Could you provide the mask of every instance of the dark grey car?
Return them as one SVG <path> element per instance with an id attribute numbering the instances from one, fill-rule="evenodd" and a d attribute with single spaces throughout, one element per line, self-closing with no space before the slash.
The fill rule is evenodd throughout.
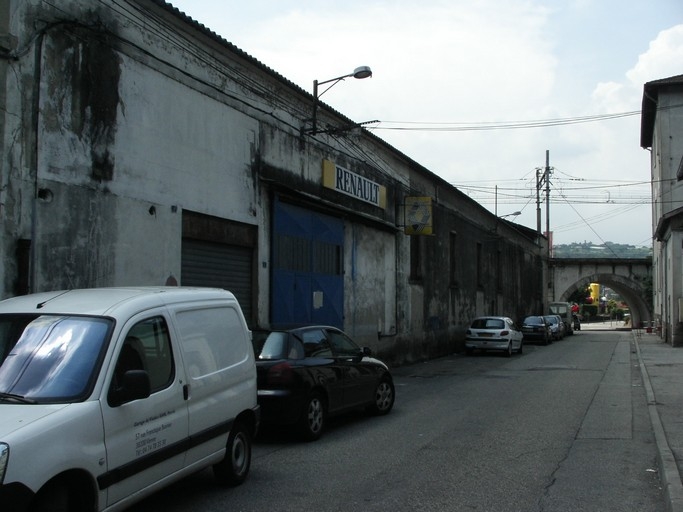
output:
<path id="1" fill-rule="evenodd" d="M 366 409 L 377 415 L 387 414 L 393 407 L 395 396 L 393 380 L 387 365 L 373 357 L 369 348 L 361 348 L 339 329 L 327 326 L 309 326 L 289 330 L 273 331 L 255 338 L 258 397 L 263 423 L 294 425 L 305 440 L 316 440 L 322 435 L 327 417 L 356 409 Z"/>
<path id="2" fill-rule="evenodd" d="M 543 316 L 529 316 L 524 319 L 521 328 L 524 339 L 524 341 L 535 341 L 546 345 L 552 342 L 552 336 L 550 327 Z"/>

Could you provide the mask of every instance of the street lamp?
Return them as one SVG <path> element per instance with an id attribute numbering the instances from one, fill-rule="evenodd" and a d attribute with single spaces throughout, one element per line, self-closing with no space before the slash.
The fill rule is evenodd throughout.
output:
<path id="1" fill-rule="evenodd" d="M 351 77 L 358 79 L 364 79 L 372 76 L 372 72 L 369 66 L 359 66 L 352 73 L 331 79 L 322 81 L 314 80 L 313 85 L 313 93 L 314 97 L 313 112 L 311 120 L 312 122 L 311 128 L 301 130 L 305 133 L 314 135 L 318 133 L 317 126 L 317 113 L 319 98 L 332 87 L 346 78 Z M 329 86 L 319 93 L 319 85 L 330 84 Z"/>
<path id="2" fill-rule="evenodd" d="M 499 216 L 498 218 L 502 219 L 504 218 L 517 216 L 521 215 L 522 212 L 521 211 L 517 211 L 512 213 Z"/>

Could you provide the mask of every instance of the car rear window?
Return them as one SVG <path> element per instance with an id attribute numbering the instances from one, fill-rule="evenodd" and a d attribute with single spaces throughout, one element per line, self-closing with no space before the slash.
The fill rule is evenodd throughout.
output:
<path id="1" fill-rule="evenodd" d="M 284 354 L 287 344 L 287 340 L 288 334 L 284 332 L 271 332 L 267 337 L 259 354 L 257 358 L 263 360 L 280 359 L 284 358 Z"/>
<path id="2" fill-rule="evenodd" d="M 475 319 L 472 324 L 471 328 L 478 329 L 501 329 L 505 328 L 505 324 L 502 319 L 486 318 L 480 319 Z"/>

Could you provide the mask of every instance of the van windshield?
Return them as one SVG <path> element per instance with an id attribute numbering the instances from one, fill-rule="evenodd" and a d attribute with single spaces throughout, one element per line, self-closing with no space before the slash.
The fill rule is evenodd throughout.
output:
<path id="1" fill-rule="evenodd" d="M 569 310 L 569 306 L 566 304 L 551 304 L 550 303 L 549 308 L 551 314 L 556 314 L 562 316 L 566 316 L 566 315 Z"/>
<path id="2" fill-rule="evenodd" d="M 91 390 L 106 347 L 113 321 L 104 318 L 69 316 L 31 315 L 0 315 L 0 402 L 63 403 L 85 399 Z"/>

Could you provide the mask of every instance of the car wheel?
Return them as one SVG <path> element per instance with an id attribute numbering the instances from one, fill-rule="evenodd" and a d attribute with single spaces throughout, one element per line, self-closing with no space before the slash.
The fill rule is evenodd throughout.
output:
<path id="1" fill-rule="evenodd" d="M 321 437 L 325 425 L 326 413 L 324 400 L 320 392 L 312 392 L 306 401 L 302 416 L 299 421 L 299 430 L 303 438 L 308 441 L 315 441 Z"/>
<path id="2" fill-rule="evenodd" d="M 213 467 L 214 475 L 215 479 L 220 483 L 225 485 L 234 486 L 242 484 L 246 479 L 248 475 L 250 467 L 252 446 L 250 433 L 241 422 L 235 421 L 227 442 L 225 455 L 224 459 Z"/>
<path id="3" fill-rule="evenodd" d="M 395 396 L 395 390 L 392 380 L 385 376 L 378 384 L 374 394 L 374 401 L 371 406 L 372 413 L 379 415 L 384 415 L 390 412 L 393 407 Z"/>

